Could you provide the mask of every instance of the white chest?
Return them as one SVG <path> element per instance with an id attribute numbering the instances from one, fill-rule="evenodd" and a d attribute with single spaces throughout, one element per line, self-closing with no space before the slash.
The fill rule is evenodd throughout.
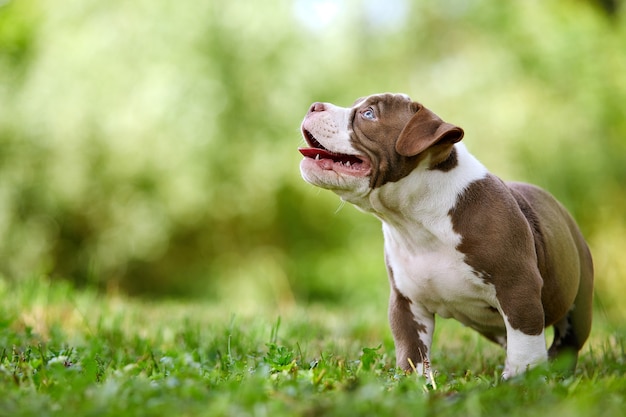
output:
<path id="1" fill-rule="evenodd" d="M 455 206 L 458 197 L 472 181 L 483 178 L 487 173 L 486 168 L 470 155 L 462 144 L 457 144 L 458 166 L 450 172 L 441 172 L 418 168 L 408 176 L 397 182 L 387 184 L 370 194 L 370 200 L 373 211 L 383 222 L 386 257 L 398 290 L 412 301 L 414 307 L 446 318 L 450 317 L 478 330 L 490 331 L 504 328 L 504 323 L 498 311 L 499 306 L 494 286 L 485 281 L 464 262 L 465 255 L 456 249 L 462 240 L 462 236 L 455 232 L 449 212 Z"/>
<path id="2" fill-rule="evenodd" d="M 453 318 L 468 326 L 484 331 L 497 328 L 504 329 L 504 323 L 497 309 L 499 305 L 497 300 L 494 286 L 486 282 L 464 262 L 464 255 L 451 246 L 433 240 L 421 246 L 403 244 L 403 240 L 392 237 L 394 233 L 385 229 L 385 246 L 387 262 L 393 273 L 393 279 L 398 290 L 411 300 L 413 304 L 424 309 L 429 313 L 438 315 L 444 318 Z"/>

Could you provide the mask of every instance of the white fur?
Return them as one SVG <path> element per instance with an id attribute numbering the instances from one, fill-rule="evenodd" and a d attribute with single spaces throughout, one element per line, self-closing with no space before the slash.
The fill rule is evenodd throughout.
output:
<path id="1" fill-rule="evenodd" d="M 429 312 L 447 318 L 452 317 L 471 327 L 485 328 L 503 324 L 488 307 L 497 307 L 495 288 L 481 279 L 464 261 L 465 255 L 456 249 L 462 238 L 454 229 L 448 212 L 454 207 L 458 195 L 472 182 L 484 177 L 488 171 L 477 160 L 470 155 L 462 144 L 457 144 L 458 167 L 448 172 L 442 172 L 419 167 L 408 176 L 395 183 L 389 183 L 372 191 L 369 197 L 369 209 L 382 220 L 387 260 L 393 271 L 396 285 L 402 294 L 425 307 Z M 401 216 L 395 211 L 384 210 L 387 205 L 401 208 Z"/>
<path id="2" fill-rule="evenodd" d="M 456 249 L 462 238 L 453 228 L 449 212 L 456 202 L 458 195 L 472 182 L 484 177 L 488 171 L 468 153 L 464 145 L 457 144 L 458 167 L 448 172 L 434 171 L 420 166 L 408 176 L 395 183 L 388 183 L 371 192 L 367 201 L 361 208 L 372 212 L 382 220 L 386 258 L 393 275 L 398 290 L 412 301 L 411 310 L 416 321 L 426 326 L 427 333 L 419 335 L 429 352 L 434 328 L 434 314 L 445 318 L 453 318 L 468 326 L 480 331 L 506 331 L 500 314 L 492 309 L 499 307 L 494 286 L 486 283 L 465 261 L 465 255 Z M 385 206 L 400 207 L 401 216 L 394 210 L 386 210 Z"/>
<path id="3" fill-rule="evenodd" d="M 323 103 L 325 111 L 311 113 L 303 120 L 302 127 L 311 132 L 324 147 L 332 152 L 353 155 L 359 155 L 358 151 L 351 146 L 349 128 L 351 108 L 342 108 L 329 103 Z M 341 175 L 333 170 L 320 170 L 310 158 L 304 158 L 301 163 L 300 168 L 303 178 L 308 182 L 333 191 L 339 195 L 344 201 L 353 202 L 368 194 L 370 190 L 368 177 Z"/>
<path id="4" fill-rule="evenodd" d="M 329 103 L 323 103 L 325 111 L 321 112 L 315 112 L 309 115 L 303 123 L 305 128 L 314 134 L 315 138 L 325 147 L 333 152 L 347 154 L 357 154 L 356 150 L 351 146 L 348 127 L 350 122 L 349 118 L 352 109 L 339 107 Z"/>
<path id="5" fill-rule="evenodd" d="M 425 330 L 424 332 L 420 332 L 420 338 L 426 350 L 424 358 L 419 362 L 414 364 L 416 373 L 427 378 L 430 382 L 432 370 L 430 364 L 430 354 L 435 324 L 434 315 L 424 308 L 422 304 L 410 303 L 410 309 L 416 321 L 424 326 Z"/>
<path id="6" fill-rule="evenodd" d="M 502 376 L 505 379 L 518 375 L 535 366 L 543 362 L 547 361 L 548 357 L 544 332 L 543 330 L 540 335 L 528 335 L 520 331 L 515 329 L 511 326 L 507 317 L 503 314 L 507 332 L 506 357 L 505 367 Z"/>

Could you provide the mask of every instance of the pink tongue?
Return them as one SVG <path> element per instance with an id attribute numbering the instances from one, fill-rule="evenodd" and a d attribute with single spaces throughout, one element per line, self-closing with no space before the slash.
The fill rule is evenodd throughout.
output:
<path id="1" fill-rule="evenodd" d="M 326 150 L 318 148 L 298 148 L 299 151 L 303 156 L 312 158 L 316 158 L 317 155 L 319 155 L 321 159 L 333 159 L 333 157 L 337 158 L 337 155 L 330 152 Z"/>

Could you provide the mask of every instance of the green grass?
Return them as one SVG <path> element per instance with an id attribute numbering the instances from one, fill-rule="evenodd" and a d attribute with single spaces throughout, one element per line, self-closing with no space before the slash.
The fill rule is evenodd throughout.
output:
<path id="1" fill-rule="evenodd" d="M 413 375 L 406 375 L 394 368 L 393 346 L 385 320 L 385 310 L 363 306 L 303 306 L 276 313 L 266 312 L 253 316 L 238 316 L 229 302 L 215 304 L 135 300 L 75 290 L 66 285 L 34 280 L 15 286 L 0 282 L 0 415 L 67 416 L 357 416 L 361 415 L 432 416 L 536 415 L 567 416 L 621 415 L 626 406 L 624 330 L 598 317 L 592 338 L 582 353 L 576 375 L 563 375 L 554 367 L 536 370 L 510 382 L 499 380 L 504 355 L 500 349 L 451 321 L 439 321 L 432 361 L 438 372 L 432 385 Z"/>

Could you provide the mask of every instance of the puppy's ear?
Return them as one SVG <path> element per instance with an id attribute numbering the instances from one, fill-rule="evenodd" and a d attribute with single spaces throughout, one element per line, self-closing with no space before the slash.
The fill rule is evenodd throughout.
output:
<path id="1" fill-rule="evenodd" d="M 395 146 L 397 152 L 401 155 L 409 157 L 414 156 L 422 152 L 431 146 L 438 143 L 448 143 L 451 145 L 459 141 L 463 138 L 464 132 L 461 128 L 443 121 L 436 115 L 426 108 L 416 103 L 412 103 L 418 108 L 416 112 L 401 132 Z"/>

